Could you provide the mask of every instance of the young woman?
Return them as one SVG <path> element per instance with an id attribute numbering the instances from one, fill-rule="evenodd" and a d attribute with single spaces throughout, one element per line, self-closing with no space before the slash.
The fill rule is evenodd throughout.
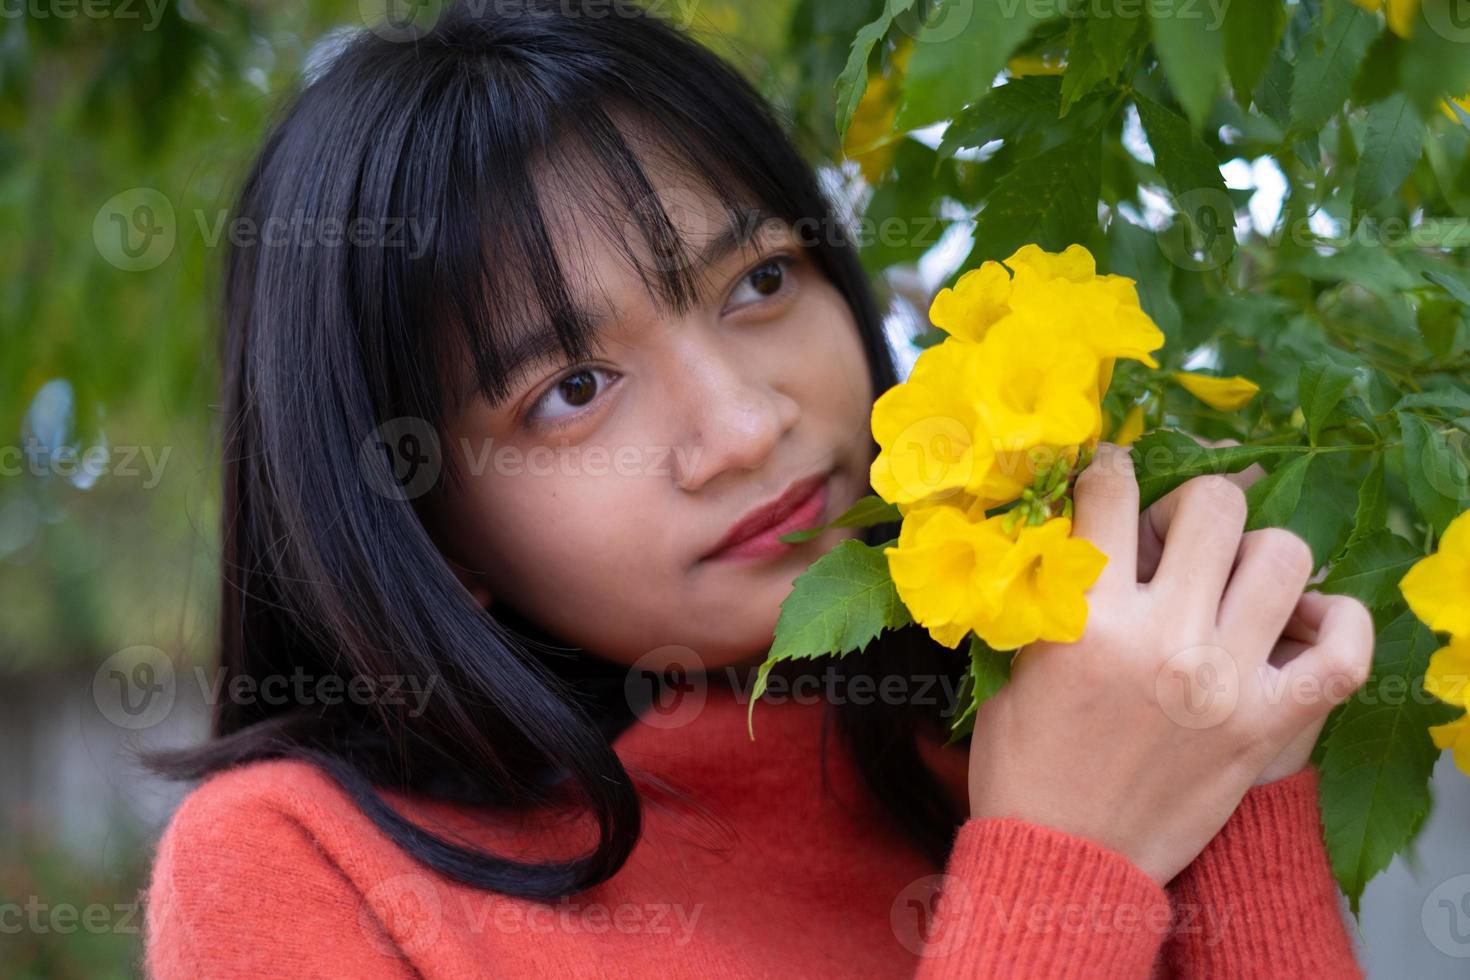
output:
<path id="1" fill-rule="evenodd" d="M 532 5 L 464 3 L 408 42 L 363 33 L 313 80 L 275 127 L 244 184 L 234 217 L 266 233 L 231 250 L 225 283 L 222 663 L 229 675 L 208 745 L 156 760 L 175 776 L 205 779 L 178 810 L 160 844 L 148 898 L 147 967 L 153 977 L 785 976 L 936 977 L 1356 976 L 1324 848 L 1309 750 L 1328 710 L 1363 681 L 1373 638 L 1367 611 L 1351 600 L 1304 592 L 1312 563 L 1301 539 L 1277 529 L 1245 533 L 1241 486 L 1221 476 L 1195 479 L 1141 516 L 1130 454 L 1105 444 L 1077 487 L 1075 530 L 1110 556 L 1080 643 L 1026 647 L 1008 686 L 981 708 L 969 743 L 945 747 L 943 720 L 962 659 L 914 628 L 884 634 L 862 654 L 785 672 L 746 733 L 747 692 L 793 578 L 850 529 L 787 546 L 776 535 L 831 519 L 868 490 L 870 405 L 896 378 L 873 299 L 843 225 L 769 109 L 730 67 L 656 18 L 590 1 Z M 1179 685 L 1224 707 L 1200 713 L 1171 693 Z M 897 533 L 892 525 L 861 532 L 874 544 Z"/>

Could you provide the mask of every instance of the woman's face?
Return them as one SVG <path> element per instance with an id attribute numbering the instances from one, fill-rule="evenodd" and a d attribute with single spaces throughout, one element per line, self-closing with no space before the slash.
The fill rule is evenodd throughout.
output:
<path id="1" fill-rule="evenodd" d="M 837 528 L 776 553 L 711 553 L 737 522 L 805 480 L 824 477 L 825 502 L 804 527 L 831 520 L 868 491 L 869 413 L 874 395 L 853 315 L 840 293 L 802 252 L 796 232 L 778 221 L 763 222 L 756 235 L 701 269 L 699 298 L 684 315 L 661 317 L 634 268 L 601 237 L 572 194 L 552 194 L 547 215 L 573 295 L 583 307 L 606 315 L 593 358 L 574 365 L 544 361 L 531 364 L 503 405 L 493 406 L 476 394 L 448 418 L 445 449 L 463 473 L 436 515 L 436 538 L 481 603 L 509 607 L 554 636 L 604 658 L 629 665 L 668 646 L 687 648 L 707 670 L 760 658 L 771 641 L 780 606 L 800 572 L 854 530 Z M 732 222 L 715 197 L 661 182 L 651 171 L 660 200 L 691 253 L 716 240 Z"/>

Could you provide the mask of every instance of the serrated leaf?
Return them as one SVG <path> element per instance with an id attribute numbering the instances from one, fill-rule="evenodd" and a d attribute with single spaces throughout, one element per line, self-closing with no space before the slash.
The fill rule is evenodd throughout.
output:
<path id="1" fill-rule="evenodd" d="M 1323 592 L 1353 596 L 1373 610 L 1384 609 L 1401 600 L 1398 584 L 1410 567 L 1423 556 L 1420 549 L 1384 528 L 1380 527 L 1348 546 L 1343 557 L 1336 562 L 1318 587 Z"/>
<path id="2" fill-rule="evenodd" d="M 1271 445 L 1246 445 L 1212 448 L 1203 446 L 1186 434 L 1173 429 L 1155 429 L 1136 442 L 1130 449 L 1140 490 L 1141 506 L 1146 507 L 1191 478 L 1202 475 L 1238 472 L 1255 463 L 1280 456 L 1307 453 L 1306 447 Z"/>
<path id="3" fill-rule="evenodd" d="M 941 158 L 952 156 L 958 148 L 977 147 L 996 139 L 1015 139 L 1056 120 L 1060 113 L 1061 79 L 1055 76 L 1024 76 L 992 88 L 983 98 L 960 112 L 946 129 L 937 151 Z"/>
<path id="4" fill-rule="evenodd" d="M 1378 634 L 1371 677 L 1363 689 L 1346 703 L 1326 742 L 1321 758 L 1320 799 L 1326 841 L 1334 872 L 1356 915 L 1364 886 L 1410 843 L 1430 804 L 1429 781 L 1438 753 L 1426 729 L 1446 721 L 1459 712 L 1422 692 L 1422 678 L 1430 656 L 1439 645 L 1434 635 L 1406 610 Z"/>
<path id="5" fill-rule="evenodd" d="M 791 591 L 781 605 L 772 646 L 759 669 L 750 702 L 750 711 L 765 689 L 769 672 L 778 662 L 860 651 L 884 629 L 897 629 L 913 621 L 899 597 L 890 575 L 883 549 L 894 542 L 874 547 L 849 538 L 818 559 L 795 580 Z"/>
<path id="6" fill-rule="evenodd" d="M 1249 509 L 1245 530 L 1253 530 L 1266 527 L 1285 527 L 1297 510 L 1306 477 L 1314 458 L 1310 455 L 1302 455 L 1284 462 L 1277 469 L 1255 483 L 1245 492 Z"/>
<path id="7" fill-rule="evenodd" d="M 1049 251 L 1060 251 L 1068 245 L 1085 240 L 1096 226 L 1102 149 L 1099 134 L 1093 132 L 1069 141 L 1021 162 L 997 182 L 978 216 L 972 232 L 975 243 L 966 264 L 977 266 L 981 260 L 1007 257 L 1023 244 L 1034 243 Z"/>
<path id="8" fill-rule="evenodd" d="M 891 504 L 876 495 L 871 494 L 861 498 L 835 519 L 827 524 L 786 534 L 779 536 L 779 540 L 789 543 L 797 543 L 819 536 L 827 529 L 837 527 L 867 527 L 884 523 L 902 521 L 902 515 L 896 505 Z"/>
<path id="9" fill-rule="evenodd" d="M 1133 50 L 1141 21 L 1138 16 L 1130 16 L 1121 9 L 1120 0 L 1098 0 L 1096 10 L 1077 24 L 1068 51 L 1066 67 L 1062 80 L 1060 114 L 1065 115 L 1078 100 L 1100 84 L 1115 79 L 1126 63 Z"/>
<path id="10" fill-rule="evenodd" d="M 868 77 L 868 62 L 873 48 L 887 34 L 895 18 L 912 7 L 916 0 L 885 0 L 883 12 L 879 17 L 859 30 L 851 45 L 847 61 L 836 82 L 837 129 L 840 141 L 845 140 L 849 125 L 867 87 Z"/>
<path id="11" fill-rule="evenodd" d="M 1178 197 L 1202 190 L 1212 191 L 1228 202 L 1228 193 L 1219 165 L 1211 151 L 1193 131 L 1184 118 L 1144 96 L 1135 93 L 1134 101 L 1155 157 L 1155 167 L 1171 192 Z M 1233 229 L 1227 229 L 1226 234 L 1233 236 Z"/>
<path id="12" fill-rule="evenodd" d="M 1368 474 L 1359 486 L 1357 506 L 1354 515 L 1353 528 L 1338 557 L 1377 530 L 1384 527 L 1387 515 L 1387 490 L 1385 476 L 1384 454 L 1375 452 Z"/>
<path id="13" fill-rule="evenodd" d="M 1352 384 L 1355 377 L 1353 370 L 1331 361 L 1322 360 L 1304 364 L 1300 371 L 1298 388 L 1300 405 L 1307 423 L 1310 443 L 1315 446 L 1322 425 L 1343 398 Z"/>
<path id="14" fill-rule="evenodd" d="M 1253 91 L 1262 79 L 1279 41 L 1286 22 L 1286 5 L 1279 0 L 1234 0 L 1226 6 L 1222 27 L 1226 68 L 1237 102 L 1243 107 L 1248 106 Z"/>
<path id="15" fill-rule="evenodd" d="M 1037 26 L 1060 16 L 1062 0 L 978 0 L 971 6 L 952 12 L 939 7 L 938 16 L 919 31 L 905 77 L 895 126 L 904 131 L 953 117 L 961 108 L 983 96 L 1014 50 Z M 965 22 L 956 31 L 954 17 L 965 16 Z"/>
<path id="16" fill-rule="evenodd" d="M 1360 211 L 1369 209 L 1397 191 L 1412 171 L 1422 152 L 1424 125 L 1417 112 L 1407 97 L 1400 92 L 1371 107 L 1368 111 L 1363 149 L 1357 168 L 1353 198 L 1353 207 Z"/>
<path id="17" fill-rule="evenodd" d="M 1219 24 L 1212 23 L 1212 15 L 1192 0 L 1155 0 L 1149 6 L 1151 32 L 1160 64 L 1172 90 L 1194 129 L 1201 129 L 1212 105 L 1224 73 L 1224 48 Z"/>
<path id="18" fill-rule="evenodd" d="M 947 745 L 952 745 L 973 731 L 974 720 L 979 706 L 1000 690 L 1009 679 L 1014 655 L 1014 651 L 995 651 L 972 633 L 968 646 L 969 668 L 961 683 L 958 706 L 951 723 Z"/>
<path id="19" fill-rule="evenodd" d="M 1399 411 L 1397 415 L 1403 435 L 1403 471 L 1409 494 L 1421 516 L 1440 534 L 1470 501 L 1470 474 L 1465 461 L 1449 444 L 1446 434 L 1419 416 Z"/>
<path id="20" fill-rule="evenodd" d="M 1328 1 L 1322 9 L 1318 28 L 1307 34 L 1297 55 L 1290 98 L 1291 128 L 1296 134 L 1316 133 L 1334 114 L 1341 111 L 1350 91 L 1352 81 L 1369 45 L 1380 30 L 1375 16 L 1344 0 Z"/>
<path id="21" fill-rule="evenodd" d="M 1352 474 L 1343 454 L 1335 452 L 1316 456 L 1307 474 L 1298 506 L 1285 526 L 1303 538 L 1311 547 L 1315 568 L 1320 568 L 1339 550 L 1351 531 L 1357 501 Z"/>

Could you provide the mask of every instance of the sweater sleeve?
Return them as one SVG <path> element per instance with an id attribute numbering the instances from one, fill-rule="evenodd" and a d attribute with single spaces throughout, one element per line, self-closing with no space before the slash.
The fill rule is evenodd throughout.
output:
<path id="1" fill-rule="evenodd" d="M 1325 845 L 1318 805 L 1318 773 L 1310 766 L 1296 774 L 1250 789 L 1220 832 L 1169 887 L 1175 910 L 1174 926 L 1162 956 L 1167 974 L 1179 978 L 1361 978 Z"/>
<path id="2" fill-rule="evenodd" d="M 961 826 L 942 877 L 938 879 L 917 975 L 917 979 L 1047 977 L 1056 980 L 1149 977 L 1169 929 L 1170 909 L 1167 892 L 1123 854 L 1087 839 L 1030 822 L 1007 818 L 972 818 Z"/>
<path id="3" fill-rule="evenodd" d="M 397 980 L 414 976 L 410 963 L 389 931 L 401 937 L 405 923 L 385 921 L 385 908 L 414 915 L 412 896 L 389 896 L 389 903 L 362 894 L 314 841 L 305 825 L 267 805 L 250 808 L 224 804 L 210 793 L 197 793 L 186 799 L 160 841 L 146 898 L 146 974 L 152 980 L 352 977 L 356 980 Z"/>

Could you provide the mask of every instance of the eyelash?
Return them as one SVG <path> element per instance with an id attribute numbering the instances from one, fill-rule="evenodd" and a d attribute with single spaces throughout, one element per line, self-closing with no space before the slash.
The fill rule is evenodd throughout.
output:
<path id="1" fill-rule="evenodd" d="M 544 433 L 555 432 L 565 428 L 577 421 L 585 413 L 575 412 L 558 419 L 536 419 L 531 416 L 564 382 L 582 373 L 595 373 L 612 374 L 611 370 L 587 364 L 574 366 L 551 382 L 542 394 L 532 401 L 524 420 L 526 427 Z M 778 265 L 782 269 L 783 279 L 778 292 L 743 305 L 741 309 L 764 302 L 781 300 L 793 287 L 791 283 L 791 273 L 798 260 L 794 255 L 786 252 L 778 252 L 764 257 L 742 274 L 735 288 L 745 285 L 754 274 L 773 264 Z M 594 402 L 607 389 L 617 383 L 616 379 L 610 383 L 602 386 L 594 396 Z"/>

